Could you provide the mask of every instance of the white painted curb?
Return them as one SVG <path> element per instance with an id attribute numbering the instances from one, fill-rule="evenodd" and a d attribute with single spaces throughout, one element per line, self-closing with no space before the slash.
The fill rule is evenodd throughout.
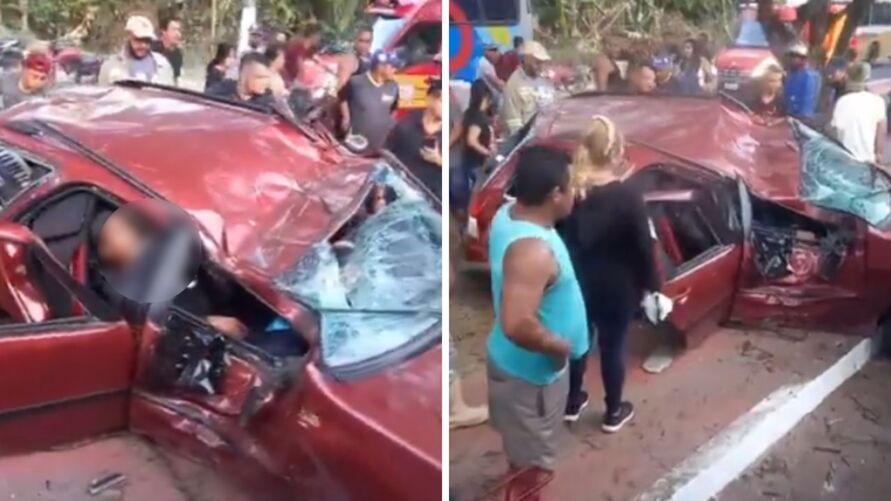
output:
<path id="1" fill-rule="evenodd" d="M 657 481 L 648 491 L 636 497 L 636 501 L 705 501 L 717 495 L 796 425 L 805 416 L 811 412 L 838 387 L 862 368 L 872 358 L 874 347 L 873 339 L 864 339 L 828 369 L 811 381 L 797 385 L 781 388 L 763 400 L 677 466 L 666 476 Z"/>

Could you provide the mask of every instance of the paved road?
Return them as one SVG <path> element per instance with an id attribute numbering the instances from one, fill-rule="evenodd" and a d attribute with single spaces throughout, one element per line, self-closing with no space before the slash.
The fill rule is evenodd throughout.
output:
<path id="1" fill-rule="evenodd" d="M 891 364 L 887 361 L 874 361 L 838 389 L 742 476 L 732 484 L 718 497 L 718 501 L 748 501 L 753 499 L 826 501 L 831 500 L 884 501 L 891 498 L 891 399 L 888 390 L 888 382 L 891 378 Z"/>

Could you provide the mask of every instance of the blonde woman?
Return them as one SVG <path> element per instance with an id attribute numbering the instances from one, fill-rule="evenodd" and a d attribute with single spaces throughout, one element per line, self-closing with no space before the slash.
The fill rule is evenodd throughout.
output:
<path id="1" fill-rule="evenodd" d="M 593 117 L 588 133 L 583 138 L 574 156 L 571 180 L 577 198 L 572 214 L 560 224 L 559 230 L 570 251 L 584 297 L 589 322 L 595 327 L 600 353 L 606 408 L 601 429 L 609 433 L 618 432 L 635 414 L 632 404 L 622 399 L 625 370 L 624 360 L 627 330 L 646 293 L 660 290 L 659 277 L 653 256 L 653 244 L 649 228 L 649 222 L 641 195 L 622 180 L 628 168 L 624 160 L 624 139 L 611 120 L 602 116 Z M 565 415 L 566 421 L 575 421 L 588 402 L 588 395 L 582 388 L 587 356 L 570 362 L 570 388 Z"/>

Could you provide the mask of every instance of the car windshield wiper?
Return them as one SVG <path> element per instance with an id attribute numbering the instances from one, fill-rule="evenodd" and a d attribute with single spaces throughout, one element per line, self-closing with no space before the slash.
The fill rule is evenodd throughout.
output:
<path id="1" fill-rule="evenodd" d="M 183 88 L 154 83 L 135 80 L 122 80 L 115 83 L 116 86 L 139 89 L 148 88 L 172 92 L 206 101 L 247 109 L 261 113 L 274 115 L 297 129 L 308 137 L 312 142 L 316 143 L 322 141 L 322 137 L 309 126 L 301 122 L 293 116 L 286 113 L 276 106 L 264 106 L 226 98 Z"/>
<path id="2" fill-rule="evenodd" d="M 26 120 L 16 120 L 9 122 L 4 125 L 7 129 L 32 137 L 51 137 L 91 161 L 97 164 L 128 182 L 150 198 L 165 200 L 163 196 L 135 177 L 126 170 L 109 159 L 88 147 L 81 142 L 62 131 L 54 125 L 39 119 L 28 119 Z"/>

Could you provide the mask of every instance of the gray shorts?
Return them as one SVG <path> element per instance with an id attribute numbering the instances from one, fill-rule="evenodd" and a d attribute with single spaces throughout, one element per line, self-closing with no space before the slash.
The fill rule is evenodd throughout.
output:
<path id="1" fill-rule="evenodd" d="M 557 433 L 563 420 L 568 390 L 568 370 L 564 371 L 558 379 L 551 384 L 539 386 L 514 377 L 487 362 L 488 398 L 491 425 L 499 432 L 502 438 L 504 451 L 510 464 L 516 467 L 536 466 L 548 470 L 553 470 L 556 454 Z"/>

